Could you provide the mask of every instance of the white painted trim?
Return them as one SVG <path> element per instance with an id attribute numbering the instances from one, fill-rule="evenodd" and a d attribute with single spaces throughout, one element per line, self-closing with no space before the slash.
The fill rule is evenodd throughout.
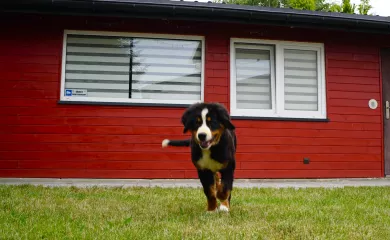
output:
<path id="1" fill-rule="evenodd" d="M 230 71 L 230 96 L 231 116 L 258 117 L 270 117 L 293 118 L 310 118 L 314 119 L 321 118 L 326 118 L 326 94 L 325 65 L 324 44 L 322 43 L 296 42 L 253 39 L 230 38 L 230 54 L 231 58 Z M 245 43 L 252 43 L 270 45 L 275 46 L 275 64 L 270 64 L 274 67 L 275 75 L 273 79 L 273 91 L 272 89 L 273 107 L 272 111 L 241 109 L 237 109 L 236 100 L 236 79 L 235 56 L 234 42 Z M 317 52 L 318 94 L 318 111 L 306 111 L 284 110 L 284 58 L 283 54 L 285 48 L 291 48 L 299 50 L 311 50 Z"/>
<path id="2" fill-rule="evenodd" d="M 279 56 L 283 56 L 283 49 L 280 45 L 276 45 L 275 47 L 276 51 L 276 57 L 275 55 L 276 61 L 276 69 L 275 67 L 276 76 L 275 80 L 276 90 L 275 98 L 277 99 L 277 103 L 275 111 L 274 116 L 281 112 L 283 112 L 284 106 L 284 85 L 283 83 L 281 84 L 277 82 L 280 78 L 284 80 L 284 70 L 283 72 L 284 66 L 284 58 Z"/>
<path id="3" fill-rule="evenodd" d="M 235 52 L 234 43 L 232 39 L 230 41 L 230 114 L 233 116 L 238 114 L 235 112 L 237 108 L 236 105 L 236 100 L 237 98 L 235 92 L 236 94 L 236 80 L 235 59 Z"/>
<path id="4" fill-rule="evenodd" d="M 73 102 L 89 102 L 120 103 L 140 103 L 151 104 L 149 103 L 158 104 L 186 104 L 190 105 L 191 104 L 200 102 L 201 101 L 183 100 L 178 101 L 164 100 L 144 99 L 134 99 L 126 98 L 128 99 L 122 98 L 106 98 L 86 97 L 68 97 L 64 96 L 64 98 L 60 100 L 62 101 Z"/>
<path id="5" fill-rule="evenodd" d="M 201 63 L 202 61 L 201 74 L 201 102 L 204 102 L 205 83 L 205 51 L 205 41 L 203 36 L 201 40 L 202 44 L 202 56 Z"/>
<path id="6" fill-rule="evenodd" d="M 63 40 L 62 56 L 61 69 L 61 75 L 60 92 L 60 100 L 63 100 L 63 98 L 65 95 L 65 77 L 66 63 L 66 59 L 67 37 L 66 31 L 64 31 Z"/>
<path id="7" fill-rule="evenodd" d="M 174 39 L 197 40 L 204 40 L 204 36 L 197 35 L 193 35 L 165 34 L 150 33 L 130 32 L 119 32 L 103 31 L 99 31 L 77 30 L 71 30 L 66 29 L 64 32 L 66 34 L 73 34 L 94 35 L 108 36 L 129 37 L 136 37 L 155 38 Z"/>
<path id="8" fill-rule="evenodd" d="M 97 31 L 71 30 L 64 30 L 63 40 L 62 59 L 61 79 L 60 100 L 62 101 L 77 102 L 81 101 L 98 102 L 111 102 L 134 103 L 144 103 L 167 104 L 191 104 L 204 101 L 205 71 L 205 36 L 189 35 L 179 35 L 145 33 L 139 33 L 131 32 L 133 33 L 119 32 Z M 170 39 L 177 40 L 197 40 L 201 41 L 202 48 L 201 57 L 201 96 L 200 100 L 193 101 L 191 100 L 174 100 L 176 99 L 169 100 L 147 99 L 114 98 L 102 98 L 80 97 L 69 97 L 65 96 L 65 80 L 67 37 L 68 33 L 69 34 L 95 35 L 106 36 L 133 37 L 156 38 Z"/>

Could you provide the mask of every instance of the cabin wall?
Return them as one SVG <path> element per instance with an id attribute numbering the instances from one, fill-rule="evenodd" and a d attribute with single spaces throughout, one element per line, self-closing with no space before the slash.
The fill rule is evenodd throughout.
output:
<path id="1" fill-rule="evenodd" d="M 327 110 L 328 122 L 312 122 L 268 120 L 232 120 L 237 127 L 238 143 L 236 178 L 323 178 L 346 177 L 383 177 L 383 150 L 380 65 L 378 36 L 304 29 L 216 23 L 81 17 L 18 15 L 3 15 L 0 20 L 9 24 L 2 26 L 3 33 L 0 37 L 0 104 L 0 177 L 123 178 L 197 178 L 196 172 L 190 160 L 189 148 L 161 148 L 161 141 L 166 138 L 179 139 L 183 137 L 180 119 L 184 109 L 179 107 L 87 105 L 58 104 L 60 91 L 63 30 L 68 29 L 203 35 L 205 39 L 205 101 L 218 101 L 229 107 L 229 65 L 230 37 L 236 37 L 325 42 Z M 368 107 L 368 101 L 373 98 L 378 99 L 379 107 L 373 110 Z M 310 164 L 302 164 L 305 157 L 310 158 Z"/>

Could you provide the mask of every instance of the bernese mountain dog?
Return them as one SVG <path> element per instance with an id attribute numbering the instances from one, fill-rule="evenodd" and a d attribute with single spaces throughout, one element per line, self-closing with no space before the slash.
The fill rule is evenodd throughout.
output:
<path id="1" fill-rule="evenodd" d="M 217 197 L 220 201 L 219 211 L 229 211 L 230 207 L 231 194 L 233 185 L 235 167 L 236 140 L 235 127 L 232 123 L 227 109 L 222 105 L 218 103 L 197 103 L 192 105 L 186 110 L 182 116 L 181 121 L 184 127 L 183 134 L 190 130 L 192 137 L 185 140 L 172 140 L 166 139 L 162 141 L 162 147 L 173 146 L 184 146 L 191 147 L 191 155 L 192 161 L 196 169 L 205 194 L 207 199 L 207 211 L 217 211 Z"/>

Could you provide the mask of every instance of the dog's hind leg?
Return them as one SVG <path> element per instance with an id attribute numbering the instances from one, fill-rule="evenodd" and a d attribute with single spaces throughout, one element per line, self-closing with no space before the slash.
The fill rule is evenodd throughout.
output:
<path id="1" fill-rule="evenodd" d="M 200 180 L 203 187 L 204 193 L 206 195 L 207 201 L 207 211 L 214 211 L 217 209 L 216 190 L 216 185 L 214 173 L 209 170 L 198 170 L 198 175 Z"/>

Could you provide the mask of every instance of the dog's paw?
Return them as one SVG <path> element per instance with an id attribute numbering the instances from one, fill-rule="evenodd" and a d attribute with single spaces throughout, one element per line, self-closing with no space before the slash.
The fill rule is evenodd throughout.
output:
<path id="1" fill-rule="evenodd" d="M 217 208 L 213 210 L 208 210 L 207 209 L 206 214 L 212 214 L 218 212 L 218 208 Z"/>
<path id="2" fill-rule="evenodd" d="M 222 212 L 229 212 L 229 208 L 228 207 L 224 205 L 220 205 L 218 210 Z"/>
<path id="3" fill-rule="evenodd" d="M 170 141 L 168 139 L 164 139 L 162 142 L 162 148 L 164 148 L 168 146 Z"/>

